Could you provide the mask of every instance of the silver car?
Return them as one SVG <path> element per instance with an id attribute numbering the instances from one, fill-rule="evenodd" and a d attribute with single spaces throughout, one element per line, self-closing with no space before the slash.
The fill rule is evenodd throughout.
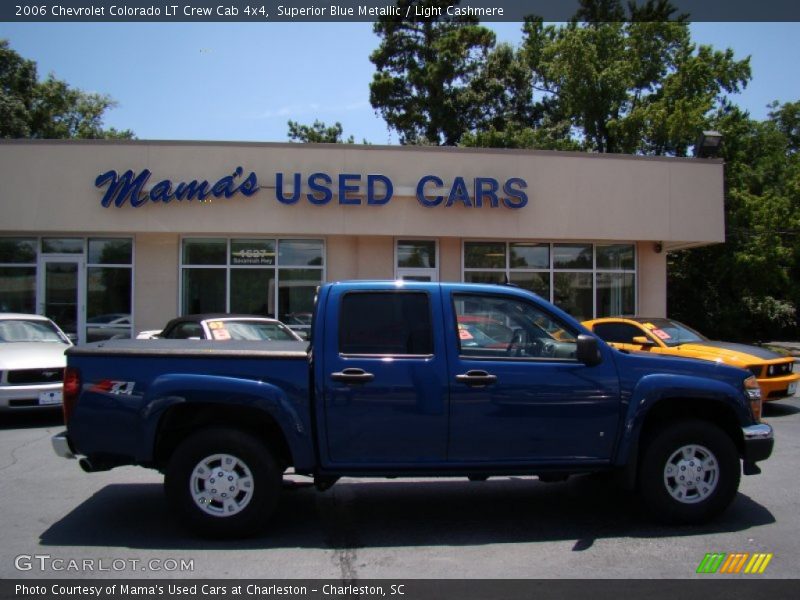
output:
<path id="1" fill-rule="evenodd" d="M 0 411 L 30 409 L 57 406 L 62 404 L 62 385 L 63 373 L 66 363 L 64 352 L 72 344 L 64 332 L 50 319 L 39 315 L 8 313 L 0 313 Z"/>

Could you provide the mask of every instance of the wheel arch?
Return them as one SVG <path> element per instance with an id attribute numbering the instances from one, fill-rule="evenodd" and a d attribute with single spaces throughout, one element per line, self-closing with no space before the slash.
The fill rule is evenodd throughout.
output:
<path id="1" fill-rule="evenodd" d="M 280 425 L 269 413 L 256 407 L 221 403 L 179 403 L 165 410 L 161 418 L 155 435 L 153 455 L 154 466 L 163 471 L 176 448 L 186 439 L 197 431 L 210 428 L 229 428 L 249 433 L 268 447 L 283 468 L 294 465 L 293 452 Z"/>

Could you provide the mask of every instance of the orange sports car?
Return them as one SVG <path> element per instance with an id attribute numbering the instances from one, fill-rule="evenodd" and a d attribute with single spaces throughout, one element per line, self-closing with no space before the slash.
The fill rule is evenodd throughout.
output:
<path id="1" fill-rule="evenodd" d="M 794 359 L 777 354 L 761 347 L 728 342 L 712 341 L 682 323 L 671 319 L 634 317 L 610 317 L 586 321 L 582 323 L 602 339 L 620 350 L 640 351 L 712 361 L 719 361 L 751 371 L 757 378 L 764 401 L 793 396 L 796 392 L 800 373 L 794 373 Z"/>

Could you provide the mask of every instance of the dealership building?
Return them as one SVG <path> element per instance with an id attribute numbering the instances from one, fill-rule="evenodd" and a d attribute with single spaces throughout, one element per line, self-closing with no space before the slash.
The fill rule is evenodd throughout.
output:
<path id="1" fill-rule="evenodd" d="M 581 319 L 616 314 L 666 315 L 666 256 L 668 251 L 724 241 L 723 166 L 720 160 L 517 150 L 275 143 L 136 141 L 57 141 L 13 140 L 0 143 L 0 312 L 32 312 L 50 315 L 81 343 L 158 328 L 177 315 L 205 312 L 257 313 L 276 317 L 299 329 L 307 328 L 316 287 L 323 282 L 350 279 L 402 279 L 479 282 L 509 282 L 531 290 Z"/>

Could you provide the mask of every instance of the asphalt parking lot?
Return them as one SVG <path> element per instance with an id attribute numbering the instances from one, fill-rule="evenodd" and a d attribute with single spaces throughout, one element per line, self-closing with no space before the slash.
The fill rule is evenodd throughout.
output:
<path id="1" fill-rule="evenodd" d="M 59 412 L 0 416 L 0 503 L 2 507 L 2 546 L 0 550 L 0 578 L 345 578 L 691 578 L 707 552 L 773 553 L 774 557 L 761 577 L 796 578 L 800 543 L 800 397 L 766 405 L 765 417 L 776 429 L 777 447 L 760 476 L 743 477 L 739 495 L 726 514 L 713 524 L 701 527 L 665 527 L 651 523 L 633 499 L 602 476 L 575 477 L 564 483 L 545 484 L 533 478 L 498 478 L 477 484 L 460 480 L 343 480 L 325 494 L 299 483 L 286 490 L 271 529 L 259 538 L 233 542 L 212 542 L 190 538 L 170 517 L 158 473 L 138 468 L 121 468 L 106 473 L 84 474 L 75 462 L 56 458 L 50 447 L 50 436 L 62 429 Z"/>

